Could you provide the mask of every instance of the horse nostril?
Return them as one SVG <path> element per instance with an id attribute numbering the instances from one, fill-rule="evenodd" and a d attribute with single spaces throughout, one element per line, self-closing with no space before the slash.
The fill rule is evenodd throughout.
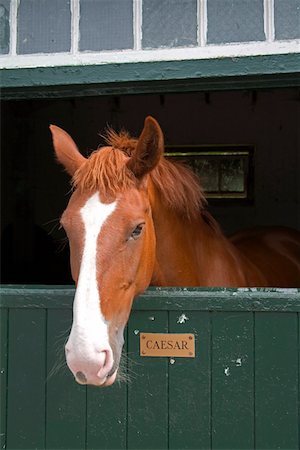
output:
<path id="1" fill-rule="evenodd" d="M 80 371 L 76 373 L 76 377 L 77 381 L 83 384 L 86 384 L 87 382 L 86 376 L 81 372 Z"/>
<path id="2" fill-rule="evenodd" d="M 111 350 L 104 350 L 101 352 L 102 360 L 102 364 L 100 369 L 97 375 L 100 378 L 106 378 L 111 369 L 113 365 L 113 355 Z"/>

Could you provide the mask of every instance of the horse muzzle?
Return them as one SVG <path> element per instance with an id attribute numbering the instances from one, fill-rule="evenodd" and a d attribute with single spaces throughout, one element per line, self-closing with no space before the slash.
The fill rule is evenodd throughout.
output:
<path id="1" fill-rule="evenodd" d="M 74 345 L 69 340 L 65 348 L 67 365 L 73 374 L 77 382 L 84 385 L 107 386 L 113 384 L 116 378 L 117 371 L 114 367 L 114 361 L 112 349 L 108 343 L 100 347 L 85 344 L 83 345 Z"/>

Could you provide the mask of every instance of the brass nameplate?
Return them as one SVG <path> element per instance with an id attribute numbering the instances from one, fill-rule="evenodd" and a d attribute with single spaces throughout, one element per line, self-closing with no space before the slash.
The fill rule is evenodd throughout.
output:
<path id="1" fill-rule="evenodd" d="M 153 333 L 140 333 L 140 355 L 148 357 L 178 357 L 195 358 L 195 336 L 192 334 L 185 334 Z"/>

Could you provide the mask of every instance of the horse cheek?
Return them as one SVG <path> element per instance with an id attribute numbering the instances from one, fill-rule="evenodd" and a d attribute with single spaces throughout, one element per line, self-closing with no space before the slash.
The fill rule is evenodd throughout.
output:
<path id="1" fill-rule="evenodd" d="M 70 255 L 70 260 L 71 274 L 74 281 L 77 284 L 78 281 L 80 268 L 81 254 L 78 247 L 71 241 L 69 241 Z"/>

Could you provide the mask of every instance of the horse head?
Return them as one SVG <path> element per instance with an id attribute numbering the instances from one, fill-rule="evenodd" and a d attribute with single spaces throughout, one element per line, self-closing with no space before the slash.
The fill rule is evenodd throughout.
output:
<path id="1" fill-rule="evenodd" d="M 69 203 L 61 218 L 61 223 L 68 237 L 70 249 L 71 271 L 76 287 L 73 309 L 73 321 L 71 331 L 65 349 L 67 363 L 78 383 L 102 386 L 109 386 L 115 381 L 119 365 L 123 344 L 123 332 L 129 316 L 133 299 L 149 286 L 153 272 L 156 243 L 151 206 L 149 197 L 148 174 L 159 164 L 163 151 L 163 134 L 157 122 L 151 117 L 147 117 L 139 139 L 134 140 L 124 133 L 120 135 L 110 131 L 108 139 L 110 146 L 103 147 L 92 153 L 88 159 L 83 157 L 71 137 L 59 127 L 51 125 L 54 149 L 58 160 L 72 178 L 73 190 Z M 115 145 L 122 139 L 122 151 Z"/>

